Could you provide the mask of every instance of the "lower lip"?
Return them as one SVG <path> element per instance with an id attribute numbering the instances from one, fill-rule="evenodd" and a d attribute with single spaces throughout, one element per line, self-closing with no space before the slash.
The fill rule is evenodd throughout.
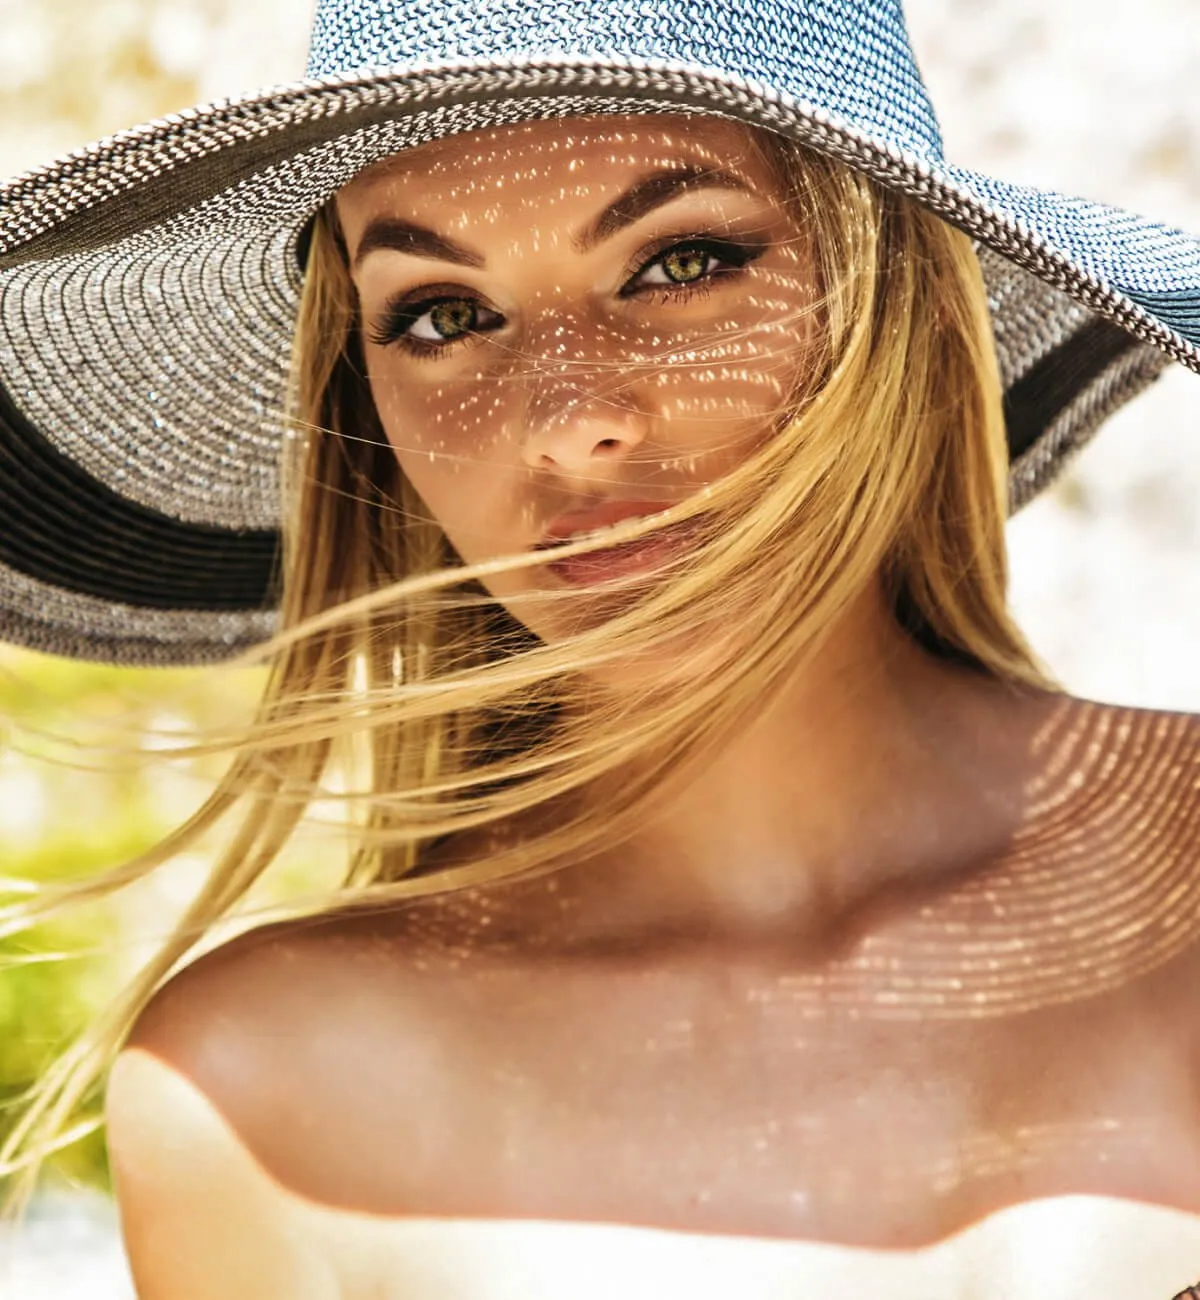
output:
<path id="1" fill-rule="evenodd" d="M 608 548 L 555 561 L 545 566 L 560 579 L 573 585 L 592 585 L 655 569 L 687 550 L 694 531 L 693 521 L 687 521 L 672 528 L 662 530 L 643 539 L 637 539 Z"/>

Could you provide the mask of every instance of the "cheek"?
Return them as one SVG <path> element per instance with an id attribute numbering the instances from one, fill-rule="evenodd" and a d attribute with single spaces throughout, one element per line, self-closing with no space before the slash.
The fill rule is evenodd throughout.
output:
<path id="1" fill-rule="evenodd" d="M 393 443 L 400 469 L 420 497 L 432 519 L 440 525 L 464 561 L 475 562 L 524 545 L 517 535 L 512 507 L 513 488 L 506 478 L 475 458 L 458 455 L 446 450 L 423 450 Z"/>
<path id="2" fill-rule="evenodd" d="M 500 452 L 498 431 L 504 429 L 504 386 L 498 378 L 477 368 L 431 382 L 415 370 L 418 363 L 399 364 L 386 359 L 371 366 L 370 387 L 383 429 L 398 453 L 420 454 L 428 460 L 446 456 L 463 463 L 493 462 Z"/>
<path id="3" fill-rule="evenodd" d="M 696 333 L 695 342 L 674 348 L 670 357 L 643 378 L 661 423 L 663 441 L 673 446 L 686 446 L 718 468 L 737 459 L 750 445 L 778 429 L 786 420 L 813 374 L 814 354 L 811 347 L 810 296 L 799 301 L 781 297 L 771 302 L 757 298 L 721 320 L 719 329 Z"/>
<path id="4" fill-rule="evenodd" d="M 470 563 L 528 546 L 519 506 L 522 483 L 510 439 L 504 434 L 505 422 L 494 397 L 498 385 L 478 381 L 431 384 L 389 373 L 381 366 L 371 375 L 371 388 L 382 425 L 403 473 L 464 561 Z"/>

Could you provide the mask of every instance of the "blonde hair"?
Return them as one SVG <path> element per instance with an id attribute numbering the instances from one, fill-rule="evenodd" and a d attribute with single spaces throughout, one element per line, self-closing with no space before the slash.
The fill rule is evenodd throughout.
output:
<path id="1" fill-rule="evenodd" d="M 778 169 L 819 254 L 821 349 L 783 430 L 697 499 L 672 508 L 664 521 L 693 516 L 702 530 L 699 557 L 601 624 L 544 645 L 484 590 L 482 577 L 540 561 L 525 555 L 465 568 L 407 481 L 381 433 L 364 376 L 352 287 L 332 211 L 320 214 L 313 228 L 293 358 L 294 435 L 286 448 L 281 632 L 266 649 L 270 678 L 254 725 L 230 742 L 233 766 L 201 810 L 154 851 L 108 875 L 62 888 L 10 909 L 10 921 L 21 926 L 145 875 L 237 811 L 236 829 L 179 925 L 154 958 L 41 1080 L 1 1156 L 9 1167 L 32 1172 L 82 1108 L 145 1002 L 275 860 L 346 745 L 363 782 L 351 797 L 361 819 L 344 887 L 296 913 L 409 899 L 581 860 L 629 835 L 703 755 L 770 700 L 772 687 L 797 670 L 866 584 L 881 579 L 901 624 L 930 651 L 1016 685 L 1049 685 L 1006 610 L 1007 451 L 986 291 L 970 240 L 929 213 L 842 165 L 765 134 L 756 139 Z M 601 665 L 683 644 L 700 624 L 722 652 L 681 668 L 678 680 L 608 696 L 588 676 Z M 549 810 L 536 831 L 459 862 L 444 852 L 469 833 L 502 827 L 535 810 Z"/>

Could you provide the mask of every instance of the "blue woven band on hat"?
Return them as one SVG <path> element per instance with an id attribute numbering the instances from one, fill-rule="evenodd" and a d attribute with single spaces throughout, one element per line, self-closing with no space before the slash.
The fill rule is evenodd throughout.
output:
<path id="1" fill-rule="evenodd" d="M 973 193 L 998 210 L 1019 214 L 1022 221 L 1095 281 L 1116 288 L 1192 343 L 1200 346 L 1200 240 L 1132 213 L 1109 205 L 1025 186 L 1019 186 L 975 172 L 948 166 L 947 171 L 965 190 Z"/>
<path id="2" fill-rule="evenodd" d="M 480 57 L 492 59 L 546 55 L 584 55 L 626 60 L 631 56 L 684 62 L 765 84 L 829 112 L 853 127 L 931 161 L 942 159 L 942 144 L 937 120 L 913 57 L 899 0 L 400 0 L 319 0 L 309 61 L 311 77 L 344 76 L 400 66 Z"/>

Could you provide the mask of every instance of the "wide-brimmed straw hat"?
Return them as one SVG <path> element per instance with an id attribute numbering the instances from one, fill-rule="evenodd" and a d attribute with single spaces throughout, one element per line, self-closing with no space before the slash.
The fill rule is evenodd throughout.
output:
<path id="1" fill-rule="evenodd" d="M 0 191 L 0 637 L 50 652 L 129 663 L 195 663 L 228 656 L 266 637 L 274 623 L 285 375 L 301 280 L 298 240 L 315 210 L 361 169 L 384 156 L 453 132 L 567 114 L 702 112 L 767 128 L 840 160 L 923 205 L 976 239 L 988 285 L 1006 406 L 1014 510 L 1034 496 L 1108 415 L 1175 360 L 1200 373 L 1200 239 L 1122 210 L 1009 183 L 949 164 L 896 0 L 323 0 L 317 11 L 307 81 L 174 115 L 115 136 L 15 180 Z"/>

